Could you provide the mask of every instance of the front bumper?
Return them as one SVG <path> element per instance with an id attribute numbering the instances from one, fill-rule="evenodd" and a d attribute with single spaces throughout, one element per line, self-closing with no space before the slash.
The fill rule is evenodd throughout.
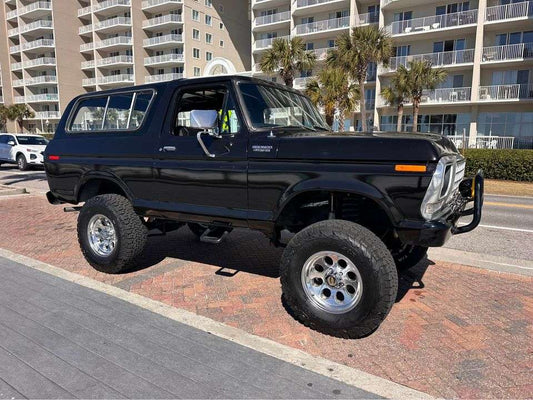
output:
<path id="1" fill-rule="evenodd" d="M 27 162 L 28 164 L 35 165 L 43 165 L 44 163 L 44 158 L 42 153 L 31 152 L 26 156 Z"/>
<path id="2" fill-rule="evenodd" d="M 397 230 L 399 238 L 403 243 L 413 245 L 431 247 L 440 247 L 453 235 L 469 232 L 476 228 L 479 224 L 481 220 L 484 191 L 484 182 L 483 171 L 479 170 L 475 177 L 463 180 L 460 185 L 460 191 L 459 206 L 455 207 L 448 215 L 437 221 L 428 221 L 424 222 L 414 221 L 405 221 Z M 472 215 L 473 219 L 469 224 L 462 226 L 458 226 L 457 223 L 460 217 Z M 466 205 L 473 202 L 472 208 L 465 209 Z"/>

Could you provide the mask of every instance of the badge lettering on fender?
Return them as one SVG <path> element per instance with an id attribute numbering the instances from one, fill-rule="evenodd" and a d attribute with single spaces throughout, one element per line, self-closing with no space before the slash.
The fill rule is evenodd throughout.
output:
<path id="1" fill-rule="evenodd" d="M 253 145 L 252 147 L 252 151 L 254 152 L 258 152 L 262 153 L 271 152 L 273 148 L 273 146 L 271 145 Z"/>

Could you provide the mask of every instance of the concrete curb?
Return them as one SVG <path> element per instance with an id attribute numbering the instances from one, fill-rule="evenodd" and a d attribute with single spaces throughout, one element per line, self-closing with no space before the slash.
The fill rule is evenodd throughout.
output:
<path id="1" fill-rule="evenodd" d="M 122 289 L 88 278 L 13 252 L 0 248 L 0 256 L 54 276 L 112 296 L 173 320 L 212 334 L 305 369 L 387 398 L 400 399 L 432 399 L 433 397 L 427 394 L 347 366 L 319 357 L 313 356 L 307 353 L 249 333 L 182 309 L 176 308 Z"/>
<path id="2" fill-rule="evenodd" d="M 26 189 L 24 188 L 16 187 L 12 187 L 4 185 L 0 185 L 0 196 L 8 196 L 15 195 L 24 194 L 28 193 Z"/>

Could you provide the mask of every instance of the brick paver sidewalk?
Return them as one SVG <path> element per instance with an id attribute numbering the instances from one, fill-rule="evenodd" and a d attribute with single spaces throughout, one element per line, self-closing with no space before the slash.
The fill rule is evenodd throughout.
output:
<path id="1" fill-rule="evenodd" d="M 0 247 L 100 280 L 177 307 L 183 308 L 253 333 L 362 370 L 437 396 L 479 398 L 529 398 L 533 392 L 533 278 L 493 272 L 441 262 L 419 267 L 400 277 L 401 285 L 397 303 L 380 329 L 369 337 L 361 340 L 345 340 L 329 337 L 310 330 L 294 321 L 282 304 L 278 272 L 280 250 L 273 248 L 261 234 L 235 230 L 222 245 L 215 246 L 199 243 L 186 229 L 149 240 L 149 250 L 139 263 L 139 271 L 115 276 L 98 273 L 91 269 L 82 258 L 76 239 L 76 214 L 64 214 L 61 207 L 49 206 L 43 197 L 29 196 L 25 198 L 0 199 Z"/>

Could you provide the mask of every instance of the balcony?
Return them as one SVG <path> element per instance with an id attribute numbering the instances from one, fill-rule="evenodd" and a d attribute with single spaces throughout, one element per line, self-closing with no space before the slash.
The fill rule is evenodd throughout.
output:
<path id="1" fill-rule="evenodd" d="M 429 53 L 405 56 L 393 57 L 390 59 L 388 67 L 383 67 L 386 72 L 393 72 L 397 70 L 400 65 L 408 67 L 409 62 L 416 61 L 429 61 L 433 67 L 442 67 L 463 66 L 466 64 L 472 64 L 474 57 L 474 49 L 467 49 L 465 50 L 460 50 L 444 52 Z"/>
<path id="2" fill-rule="evenodd" d="M 81 69 L 83 70 L 88 69 L 92 69 L 94 68 L 96 64 L 95 65 L 95 60 L 88 60 L 90 61 L 85 61 L 81 62 Z"/>
<path id="3" fill-rule="evenodd" d="M 533 100 L 533 85 L 521 84 L 504 84 L 502 85 L 480 86 L 479 89 L 479 102 L 503 101 L 501 102 L 513 101 L 511 102 L 522 100 Z"/>
<path id="4" fill-rule="evenodd" d="M 183 74 L 177 73 L 169 73 L 165 74 L 161 74 L 157 75 L 146 76 L 145 81 L 145 83 L 150 83 L 168 81 L 179 79 L 183 79 Z"/>
<path id="5" fill-rule="evenodd" d="M 12 86 L 15 87 L 21 87 L 25 85 L 24 80 L 25 79 L 14 79 L 12 82 Z"/>
<path id="6" fill-rule="evenodd" d="M 278 38 L 287 40 L 291 39 L 290 38 L 289 34 L 285 36 L 277 37 L 261 39 L 256 40 L 254 46 L 254 50 L 261 50 L 266 49 L 272 46 L 272 42 L 276 39 Z"/>
<path id="7" fill-rule="evenodd" d="M 80 36 L 81 35 L 88 34 L 92 33 L 94 27 L 93 24 L 90 24 L 79 27 L 78 31 Z"/>
<path id="8" fill-rule="evenodd" d="M 55 75 L 45 75 L 41 76 L 38 76 L 33 78 L 29 78 L 25 79 L 25 85 L 28 86 L 37 86 L 53 84 L 57 84 L 57 76 Z"/>
<path id="9" fill-rule="evenodd" d="M 50 102 L 55 102 L 59 101 L 59 97 L 58 94 L 39 94 L 35 95 L 19 96 L 16 97 L 20 97 L 25 98 L 23 102 L 28 103 Z"/>
<path id="10" fill-rule="evenodd" d="M 126 83 L 130 84 L 134 83 L 134 75 L 132 74 L 121 74 L 117 75 L 114 75 L 99 77 L 97 81 L 100 85 L 105 85 L 126 84 Z"/>
<path id="11" fill-rule="evenodd" d="M 312 77 L 298 77 L 300 78 L 295 78 L 293 83 L 294 87 L 294 88 L 302 90 L 306 88 L 307 84 L 312 80 L 316 78 Z"/>
<path id="12" fill-rule="evenodd" d="M 526 59 L 533 59 L 533 43 L 521 43 L 515 44 L 498 46 L 484 47 L 482 55 L 482 63 L 500 63 L 510 61 L 523 61 Z"/>
<path id="13" fill-rule="evenodd" d="M 183 39 L 182 35 L 174 34 L 166 34 L 168 35 L 159 36 L 151 37 L 153 38 L 144 39 L 143 46 L 147 48 L 156 48 L 173 47 L 179 43 L 183 43 Z"/>
<path id="14" fill-rule="evenodd" d="M 126 9 L 126 10 L 130 8 L 131 4 L 131 0 L 109 0 L 94 4 L 92 11 L 97 14 L 108 15 L 117 13 L 122 12 Z"/>
<path id="15" fill-rule="evenodd" d="M 96 61 L 96 65 L 99 67 L 105 67 L 109 66 L 111 67 L 128 66 L 132 64 L 134 60 L 133 56 L 125 55 L 120 55 L 118 56 L 108 57 L 100 59 Z"/>
<path id="16" fill-rule="evenodd" d="M 86 87 L 89 86 L 96 86 L 97 82 L 97 78 L 93 77 L 94 78 L 86 78 L 82 80 L 82 86 Z"/>
<path id="17" fill-rule="evenodd" d="M 533 18 L 533 3 L 526 1 L 525 2 L 515 3 L 490 7 L 487 7 L 485 17 L 485 21 L 490 23 L 491 22 L 510 20 Z"/>
<path id="18" fill-rule="evenodd" d="M 80 52 L 93 52 L 94 48 L 94 42 L 90 42 L 88 43 L 87 43 L 80 45 Z"/>
<path id="19" fill-rule="evenodd" d="M 44 120 L 49 119 L 60 119 L 62 114 L 58 111 L 38 111 L 40 112 L 35 112 L 35 116 L 34 119 Z"/>
<path id="20" fill-rule="evenodd" d="M 18 16 L 31 16 L 35 17 L 42 16 L 49 14 L 52 9 L 51 2 L 45 1 L 38 1 L 28 5 L 24 7 L 18 8 Z"/>
<path id="21" fill-rule="evenodd" d="M 119 31 L 131 27 L 131 18 L 127 17 L 117 17 L 99 22 L 94 24 L 94 31 L 106 32 L 111 33 Z"/>
<path id="22" fill-rule="evenodd" d="M 51 20 L 39 20 L 19 27 L 19 32 L 22 34 L 27 33 L 31 31 L 47 31 L 51 29 L 53 29 L 53 24 Z"/>
<path id="23" fill-rule="evenodd" d="M 110 50 L 122 48 L 127 47 L 131 47 L 133 41 L 131 36 L 118 36 L 99 41 L 94 44 L 94 49 L 101 49 L 106 48 L 104 49 Z"/>
<path id="24" fill-rule="evenodd" d="M 92 6 L 88 6 L 83 8 L 78 9 L 78 17 L 82 17 L 88 15 L 90 15 L 92 12 Z"/>
<path id="25" fill-rule="evenodd" d="M 345 5 L 348 9 L 350 2 L 347 0 L 295 0 L 292 4 L 296 6 L 294 10 L 294 15 L 301 15 L 306 13 L 311 8 L 325 12 L 330 11 L 342 9 Z"/>
<path id="26" fill-rule="evenodd" d="M 55 44 L 54 40 L 52 39 L 39 39 L 33 41 L 22 44 L 22 48 L 21 46 L 22 51 L 39 50 L 50 48 L 54 48 Z"/>
<path id="27" fill-rule="evenodd" d="M 15 46 L 10 46 L 9 50 L 10 54 L 17 53 L 21 51 L 21 45 L 13 45 Z"/>
<path id="28" fill-rule="evenodd" d="M 424 91 L 421 100 L 422 104 L 438 104 L 455 103 L 470 102 L 471 96 L 471 87 L 461 87 L 459 88 L 440 88 L 433 90 Z"/>
<path id="29" fill-rule="evenodd" d="M 365 25 L 377 23 L 379 22 L 379 14 L 377 13 L 366 13 L 362 14 L 359 14 L 359 25 Z"/>
<path id="30" fill-rule="evenodd" d="M 24 64 L 24 68 L 28 69 L 32 69 L 34 68 L 39 69 L 45 67 L 43 68 L 48 68 L 56 65 L 56 58 L 52 57 L 40 57 L 38 58 L 24 61 L 23 64 Z"/>
<path id="31" fill-rule="evenodd" d="M 20 32 L 20 28 L 18 27 L 10 29 L 7 31 L 8 37 L 12 38 L 10 37 L 18 36 L 19 32 Z"/>
<path id="32" fill-rule="evenodd" d="M 286 11 L 278 13 L 257 17 L 254 20 L 254 27 L 267 26 L 271 28 L 273 24 L 285 23 L 290 21 L 291 15 L 291 11 Z"/>
<path id="33" fill-rule="evenodd" d="M 14 62 L 16 63 L 11 63 L 11 71 L 15 71 L 20 70 L 23 68 L 23 62 Z"/>
<path id="34" fill-rule="evenodd" d="M 144 58 L 144 66 L 160 66 L 171 65 L 177 63 L 183 63 L 184 59 L 183 54 L 166 54 L 162 55 Z"/>
<path id="35" fill-rule="evenodd" d="M 177 5 L 180 5 L 184 2 L 181 0 L 144 0 L 142 3 L 142 10 L 152 12 L 157 12 L 171 9 L 175 9 Z"/>
<path id="36" fill-rule="evenodd" d="M 327 58 L 329 50 L 330 51 L 336 48 L 334 47 L 325 47 L 327 48 L 322 48 L 314 49 L 313 51 L 316 57 L 316 60 L 319 61 L 325 61 Z"/>
<path id="37" fill-rule="evenodd" d="M 347 28 L 349 27 L 350 19 L 347 15 L 347 17 L 336 18 L 332 19 L 322 20 L 304 24 L 296 25 L 293 31 L 294 35 L 308 35 L 326 32 L 332 32 Z"/>
<path id="38" fill-rule="evenodd" d="M 477 10 L 469 10 L 460 12 L 447 14 L 430 16 L 426 17 L 400 21 L 396 21 L 386 27 L 387 30 L 392 36 L 425 33 L 439 31 L 461 27 L 472 26 L 477 24 Z"/>
<path id="39" fill-rule="evenodd" d="M 14 19 L 18 17 L 18 10 L 16 9 L 11 11 L 10 11 L 6 13 L 6 20 L 9 20 Z"/>
<path id="40" fill-rule="evenodd" d="M 174 26 L 182 24 L 182 16 L 179 14 L 170 14 L 162 16 L 143 21 L 142 28 L 147 30 L 155 28 L 160 29 L 170 28 Z"/>

